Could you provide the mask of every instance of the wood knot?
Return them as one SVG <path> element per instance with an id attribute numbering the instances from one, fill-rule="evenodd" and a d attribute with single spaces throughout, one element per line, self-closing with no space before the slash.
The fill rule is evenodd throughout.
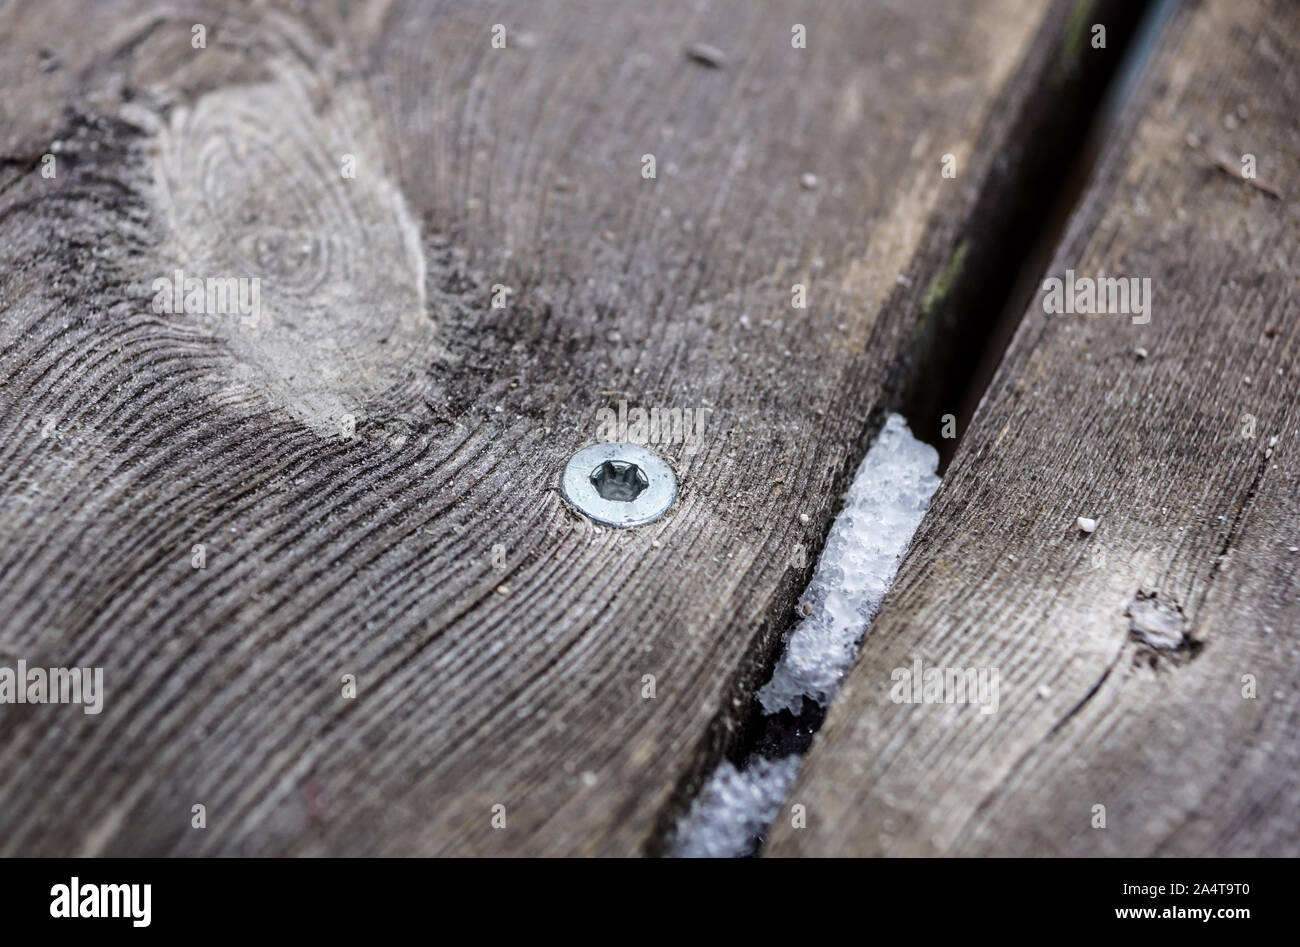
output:
<path id="1" fill-rule="evenodd" d="M 1179 656 L 1190 658 L 1198 654 L 1203 643 L 1192 638 L 1188 630 L 1188 620 L 1179 604 L 1161 597 L 1157 592 L 1139 591 L 1126 609 L 1126 614 L 1129 619 L 1129 634 L 1149 656 Z"/>
<path id="2" fill-rule="evenodd" d="M 394 385 L 409 384 L 415 365 L 427 366 L 435 345 L 435 326 L 426 311 L 425 262 L 418 226 L 374 146 L 379 130 L 362 92 L 340 87 L 323 107 L 313 98 L 314 82 L 305 67 L 288 60 L 271 64 L 272 81 L 214 89 L 158 123 L 154 176 L 165 231 L 159 277 L 183 272 L 185 280 L 253 282 L 257 292 L 240 297 L 245 309 L 254 298 L 259 312 L 171 311 L 167 316 L 223 338 L 250 396 L 268 400 L 325 436 L 337 435 L 345 418 L 358 419 L 392 398 Z"/>

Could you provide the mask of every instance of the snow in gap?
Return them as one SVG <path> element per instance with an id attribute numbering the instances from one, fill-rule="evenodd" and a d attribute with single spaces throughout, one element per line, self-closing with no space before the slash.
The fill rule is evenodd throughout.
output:
<path id="1" fill-rule="evenodd" d="M 756 695 L 766 715 L 787 709 L 798 715 L 805 699 L 826 706 L 834 696 L 920 522 L 939 483 L 937 450 L 915 438 L 900 415 L 892 414 L 859 467 L 832 528 L 810 584 L 797 606 L 802 618 L 792 630 L 772 678 Z M 734 857 L 750 853 L 755 840 L 777 816 L 799 769 L 800 756 L 792 755 L 775 761 L 753 756 L 740 770 L 726 760 L 718 766 L 679 825 L 673 855 L 689 857 Z"/>
<path id="2" fill-rule="evenodd" d="M 792 755 L 778 760 L 752 758 L 742 770 L 725 760 L 717 767 L 692 804 L 690 810 L 679 825 L 673 855 L 677 857 L 739 857 L 749 854 L 757 837 L 765 831 L 778 814 L 798 771 L 800 757 Z"/>
<path id="3" fill-rule="evenodd" d="M 938 453 L 933 447 L 914 438 L 901 415 L 892 414 L 860 466 L 845 498 L 844 506 L 834 522 L 810 585 L 799 602 L 798 613 L 805 616 L 792 630 L 771 680 L 756 695 L 767 715 L 786 709 L 798 715 L 805 698 L 826 706 L 837 691 L 842 678 L 858 652 L 858 645 L 893 579 L 903 554 L 941 480 L 937 475 Z"/>

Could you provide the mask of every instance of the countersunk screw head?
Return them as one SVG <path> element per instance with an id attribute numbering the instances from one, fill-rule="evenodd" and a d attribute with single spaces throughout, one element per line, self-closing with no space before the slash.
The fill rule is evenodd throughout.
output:
<path id="1" fill-rule="evenodd" d="M 624 442 L 594 444 L 580 450 L 569 459 L 562 476 L 562 495 L 578 511 L 596 522 L 617 527 L 628 527 L 642 525 L 658 519 L 674 502 L 677 492 L 676 476 L 660 455 L 640 445 Z"/>

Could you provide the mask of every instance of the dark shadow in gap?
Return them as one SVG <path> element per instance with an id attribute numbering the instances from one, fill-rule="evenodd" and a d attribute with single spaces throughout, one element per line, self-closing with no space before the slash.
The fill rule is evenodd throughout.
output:
<path id="1" fill-rule="evenodd" d="M 1016 180 L 987 186 L 980 203 L 1002 201 L 1003 207 L 976 210 L 975 219 L 999 221 L 994 233 L 973 235 L 963 267 L 965 277 L 945 302 L 942 335 L 928 339 L 924 354 L 910 356 L 929 367 L 900 392 L 900 410 L 917 436 L 935 445 L 940 452 L 940 474 L 945 472 L 1027 309 L 1071 217 L 1093 175 L 1098 158 L 1150 57 L 1161 29 L 1177 0 L 1156 0 L 1148 5 L 1137 3 L 1106 22 L 1118 64 L 1096 63 L 1074 106 L 1024 118 L 1025 127 L 1039 127 L 1039 134 L 1012 137 L 1032 142 L 1028 153 L 1012 163 L 1020 173 Z M 957 438 L 942 438 L 942 417 L 954 413 Z M 1070 131 L 1081 119 L 1088 123 L 1082 136 Z M 1039 109 L 1051 105 L 1044 98 Z"/>

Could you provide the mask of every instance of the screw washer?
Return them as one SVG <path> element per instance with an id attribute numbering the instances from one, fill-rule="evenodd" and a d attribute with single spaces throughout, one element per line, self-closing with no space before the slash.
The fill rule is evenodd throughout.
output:
<path id="1" fill-rule="evenodd" d="M 620 528 L 644 525 L 660 518 L 675 501 L 677 494 L 677 479 L 670 466 L 656 453 L 640 445 L 627 442 L 607 442 L 588 446 L 578 451 L 568 460 L 561 479 L 561 494 L 578 512 L 599 523 Z M 633 500 L 607 500 L 601 496 L 591 478 L 593 473 L 607 461 L 636 465 L 648 479 L 648 486 Z"/>

